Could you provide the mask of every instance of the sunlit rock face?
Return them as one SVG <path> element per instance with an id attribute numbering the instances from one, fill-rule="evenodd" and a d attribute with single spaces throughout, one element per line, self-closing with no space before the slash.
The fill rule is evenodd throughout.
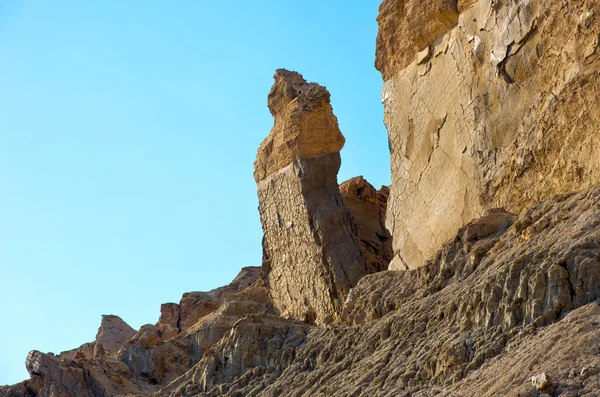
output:
<path id="1" fill-rule="evenodd" d="M 597 132 L 600 116 L 600 89 L 598 45 L 600 18 L 597 1 L 563 2 L 490 0 L 447 2 L 442 1 L 428 2 L 385 0 L 380 8 L 376 65 L 384 76 L 383 99 L 391 153 L 392 182 L 386 220 L 393 237 L 394 255 L 390 269 L 418 268 L 466 223 L 493 208 L 503 208 L 518 213 L 535 201 L 551 198 L 556 194 L 581 189 L 600 181 L 600 136 Z"/>
<path id="2" fill-rule="evenodd" d="M 269 107 L 275 119 L 273 128 L 259 149 L 255 164 L 255 177 L 258 186 L 259 208 L 264 235 L 263 242 L 263 269 L 274 306 L 283 317 L 319 324 L 329 323 L 338 320 L 342 304 L 349 290 L 368 270 L 353 233 L 350 215 L 344 205 L 336 179 L 341 161 L 339 152 L 345 143 L 329 101 L 329 91 L 315 83 L 307 83 L 300 74 L 279 69 L 275 75 L 275 82 L 269 94 Z"/>

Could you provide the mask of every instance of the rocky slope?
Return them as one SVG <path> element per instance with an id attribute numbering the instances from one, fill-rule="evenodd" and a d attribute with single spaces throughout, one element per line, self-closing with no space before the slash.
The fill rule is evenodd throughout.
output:
<path id="1" fill-rule="evenodd" d="M 219 396 L 600 396 L 600 193 L 596 127 L 599 120 L 598 1 L 385 0 L 380 7 L 376 65 L 385 79 L 383 97 L 391 149 L 392 186 L 377 190 L 360 176 L 338 185 L 337 176 L 344 142 L 325 87 L 305 81 L 300 74 L 278 69 L 268 100 L 275 125 L 259 149 L 254 170 L 264 237 L 262 267 L 245 267 L 231 284 L 211 291 L 185 293 L 180 302 L 161 305 L 159 323 L 133 330 L 117 316 L 103 316 L 96 340 L 56 356 L 32 350 L 25 362 L 32 379 L 0 390 L 0 397 Z"/>
<path id="2" fill-rule="evenodd" d="M 186 332 L 164 341 L 154 325 L 145 327 L 113 353 L 106 351 L 101 356 L 56 357 L 32 351 L 26 362 L 33 379 L 8 389 L 0 389 L 1 396 L 100 396 L 123 395 L 192 396 L 316 396 L 323 395 L 362 396 L 440 395 L 453 396 L 519 395 L 538 396 L 540 387 L 554 396 L 596 395 L 600 390 L 600 232 L 600 186 L 579 193 L 560 196 L 548 202 L 536 203 L 520 216 L 498 210 L 468 224 L 425 265 L 415 270 L 381 272 L 363 277 L 344 302 L 341 322 L 334 326 L 320 327 L 276 316 L 269 304 L 263 281 L 259 279 L 240 292 L 231 287 L 222 304 Z M 547 377 L 543 386 L 531 381 Z M 148 372 L 135 370 L 145 365 Z"/>

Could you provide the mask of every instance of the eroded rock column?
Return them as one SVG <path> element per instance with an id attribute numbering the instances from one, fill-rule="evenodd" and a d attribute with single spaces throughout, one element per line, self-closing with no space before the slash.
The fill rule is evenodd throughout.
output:
<path id="1" fill-rule="evenodd" d="M 352 232 L 349 214 L 340 195 L 337 176 L 341 161 L 339 152 L 345 143 L 329 101 L 329 91 L 315 83 L 307 83 L 300 74 L 278 69 L 268 100 L 270 110 L 275 120 L 274 127 L 259 149 L 255 165 L 255 179 L 258 185 L 259 208 L 264 235 L 263 242 L 263 268 L 273 303 L 282 316 L 323 325 L 338 319 L 342 303 L 351 287 L 367 272 L 365 263 Z"/>

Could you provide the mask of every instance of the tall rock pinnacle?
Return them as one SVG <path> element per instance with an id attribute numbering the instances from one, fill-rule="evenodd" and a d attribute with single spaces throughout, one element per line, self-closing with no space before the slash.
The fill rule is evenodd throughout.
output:
<path id="1" fill-rule="evenodd" d="M 269 107 L 275 120 L 274 126 L 258 151 L 254 175 L 258 185 L 259 207 L 264 234 L 263 243 L 263 268 L 274 305 L 283 316 L 321 324 L 336 320 L 339 316 L 341 304 L 349 291 L 368 270 L 352 231 L 350 216 L 340 195 L 337 176 L 341 161 L 339 153 L 345 142 L 329 102 L 330 94 L 325 88 L 314 83 L 307 83 L 299 73 L 279 69 L 275 75 L 275 82 L 269 94 Z"/>

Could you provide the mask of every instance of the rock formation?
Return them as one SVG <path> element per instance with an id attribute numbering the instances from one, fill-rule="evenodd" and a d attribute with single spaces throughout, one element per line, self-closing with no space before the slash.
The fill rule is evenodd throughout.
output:
<path id="1" fill-rule="evenodd" d="M 389 187 L 383 186 L 378 191 L 367 181 L 363 177 L 359 176 L 342 183 L 339 188 L 344 205 L 350 212 L 353 232 L 358 241 L 360 250 L 366 262 L 368 273 L 374 273 L 379 271 L 386 270 L 393 256 L 391 235 L 385 226 L 385 218 L 389 193 Z"/>
<path id="2" fill-rule="evenodd" d="M 599 140 L 600 81 L 598 0 L 565 1 L 451 0 L 384 0 L 380 8 L 376 64 L 385 79 L 383 97 L 391 151 L 392 185 L 377 190 L 360 176 L 337 185 L 341 149 L 344 143 L 325 88 L 305 81 L 299 73 L 277 70 L 268 105 L 276 122 L 259 149 L 254 170 L 264 237 L 262 267 L 245 267 L 230 285 L 209 291 L 185 293 L 180 302 L 161 305 L 159 323 L 146 325 L 136 332 L 117 316 L 104 316 L 95 340 L 58 356 L 32 351 L 25 360 L 31 379 L 11 387 L 0 387 L 0 397 L 68 397 L 151 396 L 157 397 L 326 396 L 465 396 L 600 396 L 600 157 L 596 156 Z"/>
<path id="3" fill-rule="evenodd" d="M 272 130 L 259 149 L 255 164 L 255 178 L 258 185 L 259 208 L 263 230 L 263 268 L 273 304 L 282 317 L 296 319 L 318 324 L 330 323 L 338 319 L 342 304 L 348 292 L 368 270 L 354 237 L 349 214 L 340 195 L 337 176 L 341 161 L 339 152 L 345 143 L 329 101 L 329 91 L 315 83 L 307 83 L 300 74 L 279 69 L 275 75 L 275 81 L 268 98 L 269 108 L 275 120 Z"/>
<path id="4" fill-rule="evenodd" d="M 596 0 L 574 2 L 552 1 L 515 2 L 506 0 L 448 1 L 385 0 L 380 9 L 376 65 L 384 77 L 383 99 L 391 149 L 392 182 L 387 220 L 389 229 L 394 237 L 395 257 L 390 268 L 401 269 L 421 266 L 464 224 L 493 208 L 501 207 L 518 213 L 535 201 L 548 199 L 557 194 L 582 189 L 600 181 L 600 158 L 596 155 L 600 137 L 595 133 L 600 119 L 600 87 L 598 45 L 600 22 Z"/>
<path id="5" fill-rule="evenodd" d="M 349 295 L 344 307 L 344 323 L 339 327 L 310 329 L 291 362 L 270 368 L 259 365 L 232 379 L 223 368 L 223 357 L 234 357 L 235 345 L 243 352 L 250 346 L 257 346 L 257 357 L 263 357 L 263 346 L 271 346 L 264 338 L 273 338 L 272 325 L 263 324 L 246 343 L 240 342 L 242 332 L 232 334 L 215 347 L 218 353 L 180 380 L 179 395 L 171 389 L 162 389 L 160 396 L 184 396 L 184 390 L 203 396 L 323 396 L 328 395 L 351 396 L 540 396 L 531 378 L 543 373 L 552 380 L 553 396 L 592 395 L 600 390 L 600 362 L 598 344 L 600 340 L 600 232 L 600 186 L 579 193 L 560 196 L 551 201 L 535 204 L 520 216 L 497 210 L 466 225 L 424 266 L 415 270 L 381 272 L 363 277 Z M 201 374 L 209 368 L 212 377 L 226 382 L 208 388 Z M 277 343 L 273 343 L 273 360 L 281 360 L 279 353 L 282 337 L 276 337 Z M 289 324 L 302 340 L 302 326 Z M 251 324 L 260 324 L 262 320 L 256 318 Z"/>

